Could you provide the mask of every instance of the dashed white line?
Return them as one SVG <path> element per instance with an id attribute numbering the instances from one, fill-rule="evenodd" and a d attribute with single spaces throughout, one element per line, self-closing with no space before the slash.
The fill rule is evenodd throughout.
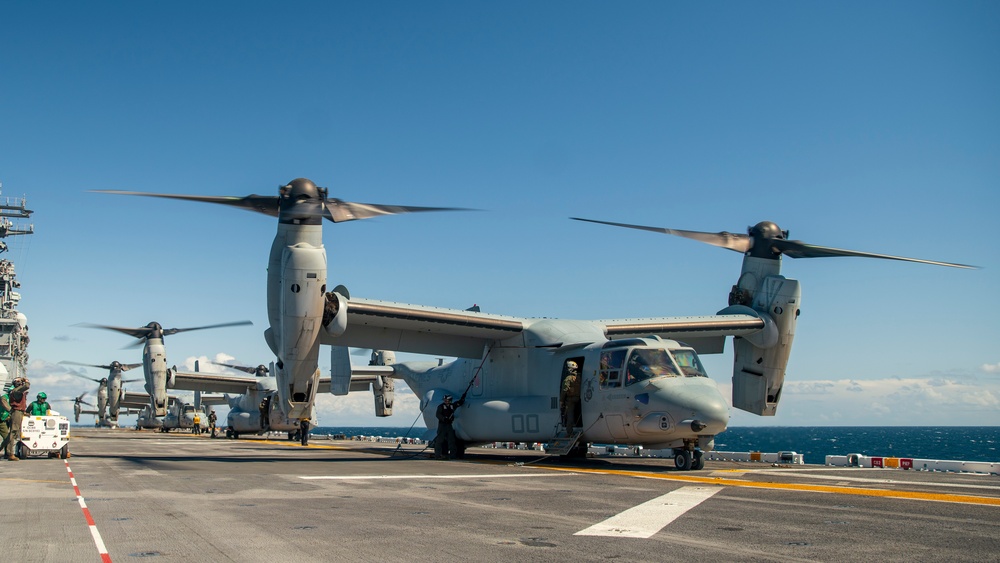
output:
<path id="1" fill-rule="evenodd" d="M 86 520 L 91 534 L 103 563 L 111 563 L 111 559 L 106 547 L 80 491 L 68 461 L 64 461 L 72 485 L 78 501 Z"/>
<path id="2" fill-rule="evenodd" d="M 600 536 L 642 538 L 649 538 L 674 520 L 721 490 L 721 487 L 685 486 L 620 513 L 604 521 L 578 532 L 573 535 L 588 536 Z"/>

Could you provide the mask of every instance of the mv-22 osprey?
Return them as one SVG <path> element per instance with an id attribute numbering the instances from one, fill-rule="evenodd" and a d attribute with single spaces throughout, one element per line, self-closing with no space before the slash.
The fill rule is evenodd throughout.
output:
<path id="1" fill-rule="evenodd" d="M 182 332 L 225 327 L 252 325 L 251 321 L 232 322 L 198 327 L 165 329 L 159 322 L 150 322 L 145 326 L 135 328 L 83 323 L 76 326 L 104 329 L 123 333 L 137 339 L 132 346 L 143 346 L 143 363 L 130 365 L 128 369 L 142 365 L 145 379 L 145 390 L 149 397 L 150 417 L 166 417 L 168 406 L 167 388 L 172 388 L 173 371 L 167 365 L 164 337 Z M 111 370 L 112 375 L 116 372 L 113 364 Z M 115 362 L 119 367 L 123 365 Z"/>
<path id="2" fill-rule="evenodd" d="M 61 361 L 60 364 L 100 368 L 108 370 L 108 375 L 103 378 L 93 378 L 73 372 L 70 374 L 98 383 L 96 414 L 99 421 L 99 425 L 114 428 L 118 428 L 118 419 L 125 394 L 124 384 L 139 381 L 139 379 L 123 379 L 123 373 L 143 364 L 123 364 L 115 360 L 108 365 L 90 364 L 71 361 Z M 82 412 L 74 411 L 77 419 Z M 74 405 L 79 408 L 79 401 Z"/>
<path id="3" fill-rule="evenodd" d="M 781 257 L 857 256 L 910 261 L 966 268 L 970 266 L 822 247 L 792 240 L 772 222 L 760 222 L 745 235 L 672 230 L 621 224 L 611 224 L 678 235 L 744 253 L 742 272 L 729 297 L 729 306 L 714 315 L 586 320 L 513 317 L 352 297 L 342 285 L 325 293 L 325 255 L 293 268 L 291 257 L 298 242 L 309 236 L 308 250 L 321 250 L 321 218 L 337 220 L 328 210 L 340 200 L 331 200 L 309 180 L 299 179 L 281 188 L 279 227 L 268 270 L 268 299 L 272 330 L 284 320 L 285 340 L 304 339 L 333 346 L 331 389 L 337 395 L 365 386 L 375 372 L 404 380 L 418 397 L 429 434 L 436 430 L 435 408 L 448 395 L 467 397 L 453 427 L 464 445 L 505 441 L 558 443 L 558 453 L 580 453 L 587 442 L 639 445 L 654 449 L 672 449 L 679 470 L 700 469 L 703 452 L 714 448 L 714 437 L 725 430 L 730 416 L 727 403 L 702 366 L 698 354 L 722 353 L 726 336 L 735 337 L 732 402 L 735 407 L 764 417 L 776 414 L 802 299 L 798 281 L 780 276 Z M 456 357 L 454 362 L 401 362 L 361 376 L 349 364 L 347 346 Z M 254 204 L 261 197 L 229 198 L 115 192 L 232 204 L 268 213 Z M 577 365 L 581 379 L 579 396 L 563 397 L 560 391 L 570 363 Z M 322 298 L 296 299 L 310 279 L 321 281 Z M 579 420 L 561 420 L 569 402 L 578 408 Z"/>
<path id="4" fill-rule="evenodd" d="M 247 373 L 255 377 L 234 376 L 199 372 L 185 372 L 174 369 L 173 384 L 175 389 L 225 393 L 224 398 L 230 409 L 223 427 L 227 438 L 238 438 L 242 435 L 253 435 L 268 432 L 284 432 L 293 440 L 297 434 L 304 444 L 308 441 L 309 424 L 315 425 L 315 414 L 310 412 L 307 419 L 288 418 L 281 409 L 276 377 L 269 375 L 275 371 L 273 361 L 270 367 L 260 364 L 255 367 L 228 363 L 213 362 L 214 364 Z M 392 414 L 393 382 L 374 373 L 368 378 L 360 368 L 353 385 L 357 391 L 362 381 L 371 383 L 374 387 L 377 416 L 388 416 Z M 370 366 L 383 366 L 396 362 L 392 352 L 373 351 Z M 317 385 L 317 393 L 330 393 L 330 377 L 319 377 Z"/>
<path id="5" fill-rule="evenodd" d="M 322 223 L 324 219 L 337 223 L 380 216 L 414 212 L 458 210 L 454 208 L 420 207 L 349 202 L 327 197 L 328 192 L 307 179 L 300 178 L 278 188 L 278 196 L 251 195 L 242 197 L 191 196 L 103 190 L 97 190 L 102 193 L 149 196 L 216 203 L 242 208 L 278 218 L 277 232 L 272 244 L 267 269 L 267 307 L 269 326 L 264 332 L 265 341 L 277 359 L 275 373 L 279 405 L 286 418 L 308 422 L 319 387 L 320 374 L 318 368 L 320 339 L 332 317 L 330 311 L 336 304 L 335 295 L 327 291 L 327 258 L 322 239 Z"/>

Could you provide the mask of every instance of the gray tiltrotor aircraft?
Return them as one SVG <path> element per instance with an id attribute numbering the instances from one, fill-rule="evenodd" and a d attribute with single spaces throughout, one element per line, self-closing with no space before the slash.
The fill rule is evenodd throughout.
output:
<path id="1" fill-rule="evenodd" d="M 267 271 L 267 305 L 269 325 L 264 334 L 266 342 L 277 359 L 275 374 L 280 408 L 287 418 L 305 420 L 311 415 L 319 382 L 318 364 L 320 337 L 334 303 L 327 302 L 335 295 L 327 292 L 326 278 L 327 259 L 322 240 L 322 227 L 324 219 L 335 223 L 410 212 L 458 210 L 454 208 L 420 207 L 349 202 L 328 197 L 328 191 L 305 178 L 299 178 L 279 187 L 277 196 L 228 197 L 158 194 L 124 191 L 98 190 L 102 193 L 147 196 L 223 204 L 261 213 L 278 219 L 277 232 L 272 244 Z"/>
<path id="2" fill-rule="evenodd" d="M 289 377 L 279 380 L 278 391 L 290 412 L 306 412 L 318 387 L 317 344 L 333 345 L 330 389 L 339 396 L 374 378 L 403 378 L 418 398 L 430 436 L 437 430 L 436 408 L 447 394 L 465 399 L 454 422 L 460 454 L 465 445 L 503 441 L 550 443 L 550 450 L 562 454 L 581 453 L 587 442 L 626 444 L 674 451 L 675 462 L 682 471 L 703 466 L 702 452 L 713 449 L 715 436 L 726 429 L 730 417 L 727 403 L 700 363 L 699 354 L 722 353 L 727 335 L 734 337 L 733 406 L 762 416 L 775 415 L 802 301 L 798 282 L 779 275 L 782 253 L 792 257 L 859 256 L 905 260 L 960 267 L 967 266 L 833 249 L 792 241 L 774 223 L 761 222 L 744 235 L 667 230 L 621 224 L 625 226 L 680 235 L 745 253 L 742 272 L 730 295 L 729 306 L 713 315 L 589 320 L 508 317 L 471 310 L 437 308 L 352 297 L 344 286 L 326 290 L 326 261 L 320 231 L 323 216 L 334 221 L 358 218 L 353 211 L 377 214 L 372 207 L 331 200 L 309 180 L 299 179 L 281 188 L 280 203 L 271 198 L 212 198 L 197 196 L 162 196 L 238 205 L 280 217 L 268 270 L 268 308 L 271 327 L 264 335 Z M 452 362 L 407 362 L 356 369 L 351 367 L 346 347 L 399 351 L 458 358 Z M 568 385 L 570 372 L 577 371 L 578 383 Z"/>
<path id="3" fill-rule="evenodd" d="M 335 394 L 352 375 L 338 359 L 338 346 L 389 348 L 401 351 L 459 357 L 454 363 L 405 362 L 385 368 L 385 374 L 403 378 L 421 400 L 422 413 L 431 434 L 436 427 L 435 410 L 445 394 L 466 398 L 454 425 L 460 440 L 466 444 L 500 441 L 547 442 L 556 453 L 579 453 L 586 442 L 631 444 L 656 449 L 673 449 L 677 467 L 683 470 L 703 467 L 702 452 L 714 448 L 714 437 L 726 429 L 729 418 L 728 404 L 702 366 L 698 354 L 722 353 L 726 336 L 734 336 L 733 406 L 766 417 L 776 413 L 801 303 L 800 283 L 780 275 L 780 257 L 859 256 L 910 261 L 963 268 L 971 266 L 821 247 L 791 240 L 774 223 L 764 222 L 750 228 L 747 235 L 670 230 L 617 224 L 674 234 L 743 252 L 743 270 L 729 297 L 729 306 L 712 316 L 593 320 L 528 319 L 353 298 L 338 286 L 339 310 L 326 326 L 323 341 L 334 345 L 332 385 Z M 579 395 L 559 393 L 570 362 L 579 367 Z M 577 420 L 564 420 L 562 414 L 578 412 Z"/>
<path id="4" fill-rule="evenodd" d="M 173 368 L 172 388 L 204 392 L 214 392 L 225 393 L 225 401 L 221 404 L 228 404 L 230 408 L 225 426 L 227 438 L 237 438 L 243 434 L 259 434 L 271 431 L 287 432 L 290 438 L 304 427 L 302 420 L 310 421 L 315 419 L 311 409 L 303 420 L 286 417 L 280 408 L 277 398 L 277 386 L 275 377 L 269 375 L 271 370 L 267 366 L 261 365 L 254 367 L 212 362 L 218 365 L 245 372 L 256 377 L 235 376 L 200 372 L 183 372 Z M 329 389 L 329 378 L 320 378 L 319 387 Z"/>
<path id="5" fill-rule="evenodd" d="M 172 388 L 204 392 L 225 392 L 225 402 L 230 408 L 225 426 L 227 438 L 237 438 L 245 434 L 259 434 L 267 432 L 287 432 L 289 439 L 307 436 L 310 425 L 315 425 L 315 413 L 311 410 L 306 419 L 287 418 L 279 407 L 276 378 L 270 375 L 273 369 L 261 364 L 256 367 L 214 362 L 214 364 L 251 374 L 253 378 L 200 372 L 183 372 L 173 368 Z M 364 376 L 364 370 L 360 368 L 355 372 L 356 377 L 351 383 L 351 391 L 368 390 L 368 382 L 375 383 L 376 412 L 378 416 L 391 416 L 392 394 L 392 381 L 388 380 L 388 385 L 383 385 L 380 376 Z M 373 351 L 371 365 L 387 365 L 395 362 L 392 352 Z M 330 377 L 319 377 L 317 387 L 317 393 L 330 393 Z"/>
<path id="6" fill-rule="evenodd" d="M 75 397 L 71 398 L 63 398 L 55 399 L 51 402 L 73 402 L 74 406 L 74 418 L 76 423 L 79 423 L 79 418 L 81 414 L 90 414 L 99 415 L 100 413 L 95 410 L 86 410 L 82 407 L 88 406 L 96 409 L 96 406 L 84 400 L 84 398 L 88 393 L 86 391 Z"/>
<path id="7" fill-rule="evenodd" d="M 143 364 L 125 364 L 115 361 L 108 365 L 90 364 L 68 361 L 60 361 L 61 364 L 100 368 L 109 370 L 107 377 L 98 379 L 71 372 L 73 375 L 96 382 L 99 386 L 97 392 L 98 402 L 97 409 L 100 425 L 114 428 L 118 426 L 118 419 L 121 407 L 121 402 L 125 394 L 124 384 L 139 381 L 141 379 L 123 379 L 123 372 L 133 369 Z"/>
<path id="8" fill-rule="evenodd" d="M 178 328 L 164 329 L 158 322 L 150 322 L 145 327 L 132 328 L 93 324 L 86 324 L 76 325 L 91 328 L 98 328 L 120 332 L 138 339 L 134 345 L 143 345 L 143 364 L 146 391 L 149 395 L 151 414 L 156 417 L 164 417 L 167 413 L 167 396 L 166 389 L 173 386 L 168 383 L 172 376 L 171 370 L 167 366 L 164 342 L 164 336 L 190 331 L 235 326 L 253 325 L 251 321 L 240 321 L 235 322 L 188 328 Z"/>

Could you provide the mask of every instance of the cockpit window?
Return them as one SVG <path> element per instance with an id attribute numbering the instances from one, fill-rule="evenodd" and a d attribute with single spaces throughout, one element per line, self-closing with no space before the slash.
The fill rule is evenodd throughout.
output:
<path id="1" fill-rule="evenodd" d="M 672 360 L 664 349 L 646 349 L 640 348 L 632 350 L 627 363 L 625 384 L 628 385 L 660 376 L 676 376 L 680 375 Z"/>
<path id="2" fill-rule="evenodd" d="M 700 361 L 696 353 L 692 350 L 683 350 L 673 350 L 672 354 L 680 367 L 682 372 L 686 376 L 708 377 L 707 373 Z"/>
<path id="3" fill-rule="evenodd" d="M 603 351 L 601 354 L 599 375 L 599 379 L 601 388 L 615 388 L 621 386 L 621 369 L 624 362 L 627 350 L 621 349 L 617 350 Z"/>

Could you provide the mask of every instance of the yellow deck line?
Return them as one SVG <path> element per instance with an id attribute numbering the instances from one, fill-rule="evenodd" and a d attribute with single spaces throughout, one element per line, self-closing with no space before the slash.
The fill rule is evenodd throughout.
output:
<path id="1" fill-rule="evenodd" d="M 754 488 L 788 490 L 862 496 L 970 504 L 1000 506 L 1000 498 L 925 492 L 834 486 L 750 481 L 712 477 L 704 477 L 633 471 L 588 469 L 580 468 L 566 468 L 550 466 L 536 465 L 534 467 L 567 472 L 605 474 L 680 481 L 714 485 Z"/>

